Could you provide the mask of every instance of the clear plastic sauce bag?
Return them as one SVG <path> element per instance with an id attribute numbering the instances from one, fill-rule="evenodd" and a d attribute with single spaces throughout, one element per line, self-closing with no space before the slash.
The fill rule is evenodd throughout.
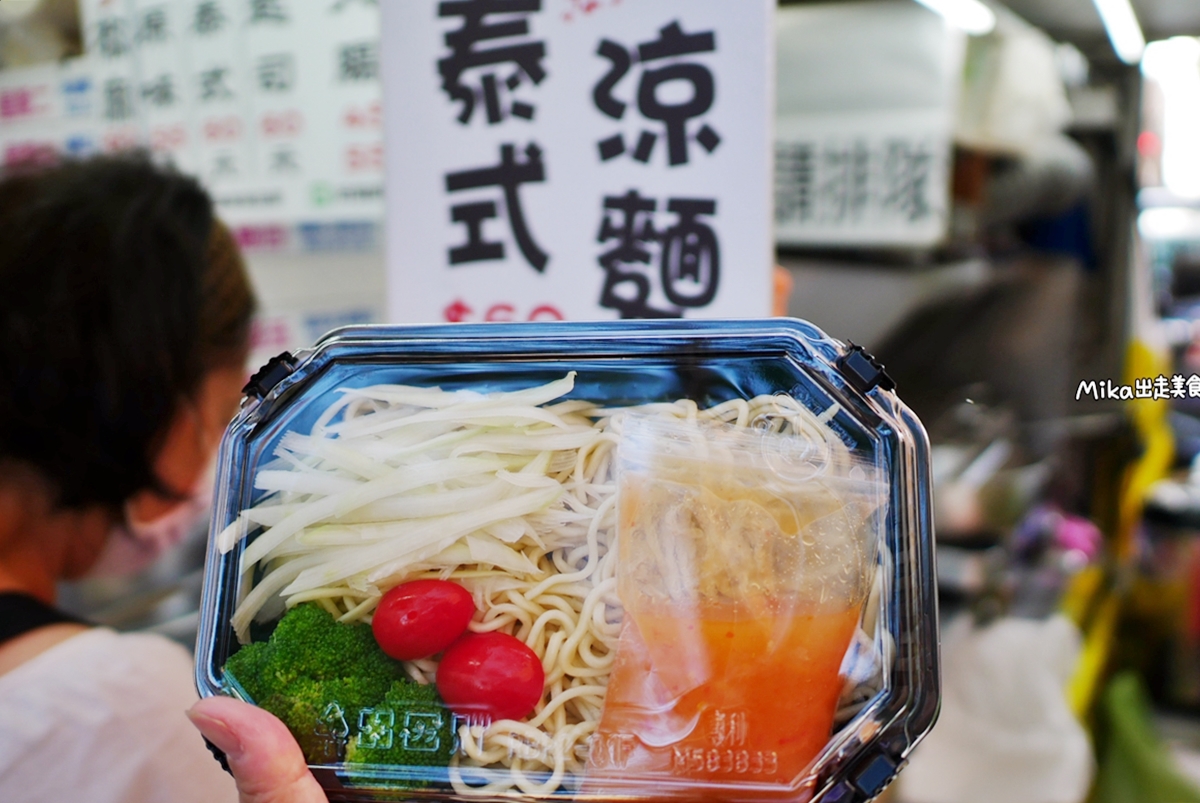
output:
<path id="1" fill-rule="evenodd" d="M 715 795 L 730 782 L 791 784 L 827 743 L 842 683 L 838 672 L 869 591 L 887 495 L 883 475 L 871 460 L 857 456 L 834 435 L 815 441 L 811 431 L 768 426 L 738 429 L 722 424 L 669 420 L 631 414 L 625 421 L 619 453 L 618 593 L 626 612 L 601 722 L 589 747 L 587 788 L 605 789 L 612 781 L 626 786 L 638 778 L 702 782 Z"/>

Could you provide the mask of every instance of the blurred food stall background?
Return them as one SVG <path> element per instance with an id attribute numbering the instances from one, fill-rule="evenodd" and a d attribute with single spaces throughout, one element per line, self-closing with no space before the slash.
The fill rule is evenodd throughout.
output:
<path id="1" fill-rule="evenodd" d="M 939 571 L 947 676 L 943 720 L 904 776 L 898 795 L 915 803 L 966 801 L 1200 800 L 1200 590 L 1200 45 L 1200 4 L 1190 0 L 827 0 L 780 3 L 777 18 L 774 215 L 778 263 L 790 277 L 778 306 L 876 354 L 929 430 L 934 452 Z M 242 246 L 261 302 L 250 368 L 341 325 L 385 321 L 384 163 L 379 4 L 373 1 L 7 0 L 0 7 L 0 162 L 9 165 L 141 146 L 203 178 Z M 194 638 L 204 532 L 161 562 L 133 577 L 98 578 L 64 589 L 64 603 L 118 628 L 154 628 L 190 645 Z M 545 0 L 548 5 L 586 13 L 583 0 Z"/>

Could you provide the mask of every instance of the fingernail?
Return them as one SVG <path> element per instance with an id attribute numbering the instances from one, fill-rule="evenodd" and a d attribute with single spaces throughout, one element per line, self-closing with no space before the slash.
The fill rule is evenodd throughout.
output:
<path id="1" fill-rule="evenodd" d="M 235 757 L 241 754 L 243 748 L 238 737 L 225 722 L 194 708 L 186 711 L 186 715 L 207 739 L 230 757 Z"/>

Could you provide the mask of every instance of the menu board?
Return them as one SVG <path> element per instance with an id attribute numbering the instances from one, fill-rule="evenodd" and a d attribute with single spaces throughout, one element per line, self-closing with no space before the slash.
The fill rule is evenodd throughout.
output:
<path id="1" fill-rule="evenodd" d="M 865 0 L 854 3 L 808 3 L 780 8 L 777 18 L 778 67 L 775 149 L 775 237 L 779 246 L 799 248 L 863 247 L 930 248 L 943 242 L 949 230 L 951 211 L 950 185 L 955 124 L 967 37 L 923 5 L 885 0 Z"/>
<path id="2" fill-rule="evenodd" d="M 202 179 L 214 197 L 223 218 L 233 224 L 296 224 L 302 221 L 377 220 L 383 216 L 383 152 L 379 62 L 379 7 L 373 0 L 81 0 L 86 56 L 55 65 L 0 72 L 0 156 L 5 164 L 50 158 L 57 153 L 80 155 L 142 146 Z"/>
<path id="3" fill-rule="evenodd" d="M 848 246 L 930 246 L 943 240 L 950 217 L 949 190 L 953 117 L 941 110 L 887 111 L 880 113 L 836 113 L 786 116 L 778 118 L 775 158 L 775 211 L 777 240 L 781 245 Z"/>
<path id="4" fill-rule="evenodd" d="M 734 15 L 729 0 L 447 0 L 384 3 L 382 31 L 387 153 L 387 244 L 389 317 L 398 321 L 468 321 L 761 316 L 769 314 L 773 252 L 771 202 L 775 0 L 740 0 Z"/>

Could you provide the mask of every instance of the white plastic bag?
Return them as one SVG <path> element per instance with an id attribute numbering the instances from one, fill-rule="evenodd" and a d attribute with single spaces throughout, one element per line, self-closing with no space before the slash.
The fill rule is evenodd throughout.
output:
<path id="1" fill-rule="evenodd" d="M 1087 734 L 1070 709 L 1064 692 L 1080 651 L 1080 634 L 1067 618 L 1058 615 L 1046 620 L 1002 619 L 986 627 L 976 628 L 970 618 L 962 615 L 943 629 L 943 690 L 941 714 L 932 732 L 914 753 L 910 764 L 900 778 L 900 799 L 906 803 L 1078 803 L 1087 796 L 1095 765 Z"/>

